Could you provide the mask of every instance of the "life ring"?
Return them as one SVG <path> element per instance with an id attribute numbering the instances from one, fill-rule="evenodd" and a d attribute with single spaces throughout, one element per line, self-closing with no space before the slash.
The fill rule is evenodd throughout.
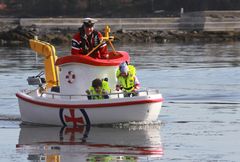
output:
<path id="1" fill-rule="evenodd" d="M 71 84 L 73 83 L 76 77 L 74 73 L 72 71 L 68 71 L 68 73 L 65 78 L 66 78 L 67 82 Z"/>

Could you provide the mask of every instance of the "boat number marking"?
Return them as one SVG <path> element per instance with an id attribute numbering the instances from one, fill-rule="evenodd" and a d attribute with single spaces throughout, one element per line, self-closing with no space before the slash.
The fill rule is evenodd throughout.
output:
<path id="1" fill-rule="evenodd" d="M 73 83 L 76 77 L 74 73 L 72 71 L 68 71 L 68 73 L 65 78 L 66 78 L 67 82 L 71 84 Z"/>

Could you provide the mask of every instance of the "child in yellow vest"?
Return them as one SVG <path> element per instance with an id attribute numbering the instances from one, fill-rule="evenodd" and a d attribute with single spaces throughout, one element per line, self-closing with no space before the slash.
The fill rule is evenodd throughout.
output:
<path id="1" fill-rule="evenodd" d="M 98 78 L 92 81 L 92 85 L 86 92 L 88 95 L 88 99 L 107 99 L 109 98 L 108 93 L 110 93 L 110 89 L 108 85 L 108 82 L 106 80 L 102 80 Z"/>

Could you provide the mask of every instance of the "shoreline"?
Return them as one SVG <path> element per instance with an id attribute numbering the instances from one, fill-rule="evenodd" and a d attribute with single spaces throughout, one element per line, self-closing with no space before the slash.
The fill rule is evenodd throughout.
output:
<path id="1" fill-rule="evenodd" d="M 105 25 L 109 25 L 111 29 L 111 33 L 115 38 L 115 42 L 127 43 L 131 42 L 142 43 L 155 43 L 178 42 L 211 42 L 234 41 L 240 41 L 240 11 L 229 12 L 217 11 L 219 12 L 205 11 L 201 12 L 184 13 L 180 17 L 168 18 L 97 18 L 98 22 L 94 27 L 104 35 L 104 29 Z M 69 44 L 73 35 L 77 32 L 82 23 L 82 18 L 1 18 L 0 29 L 0 45 L 16 45 L 27 44 L 29 39 L 33 39 L 36 35 L 41 40 L 43 40 L 53 44 Z"/>
<path id="2" fill-rule="evenodd" d="M 161 43 L 177 43 L 200 42 L 205 43 L 214 42 L 229 42 L 240 41 L 240 31 L 160 31 L 162 30 L 156 31 L 148 31 L 144 30 L 132 31 L 123 31 L 119 30 L 121 31 L 111 32 L 114 37 L 114 42 L 117 43 Z M 0 46 L 23 45 L 27 45 L 29 40 L 29 39 L 33 39 L 37 36 L 39 40 L 43 40 L 50 43 L 55 45 L 59 45 L 70 44 L 73 36 L 75 32 L 64 30 L 60 30 L 56 33 L 50 33 L 36 34 L 28 28 L 22 28 L 20 26 L 12 30 L 5 32 L 0 32 Z M 105 33 L 101 30 L 102 34 Z"/>

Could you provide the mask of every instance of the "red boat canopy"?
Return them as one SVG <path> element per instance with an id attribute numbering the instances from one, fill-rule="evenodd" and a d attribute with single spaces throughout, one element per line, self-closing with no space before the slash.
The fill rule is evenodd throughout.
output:
<path id="1" fill-rule="evenodd" d="M 115 52 L 109 52 L 109 58 L 107 59 L 96 59 L 88 56 L 82 55 L 71 55 L 58 58 L 55 64 L 57 66 L 66 64 L 71 63 L 80 63 L 92 65 L 97 66 L 117 66 L 121 63 L 125 61 L 129 62 L 130 60 L 129 54 L 127 52 L 123 51 L 119 51 Z"/>

